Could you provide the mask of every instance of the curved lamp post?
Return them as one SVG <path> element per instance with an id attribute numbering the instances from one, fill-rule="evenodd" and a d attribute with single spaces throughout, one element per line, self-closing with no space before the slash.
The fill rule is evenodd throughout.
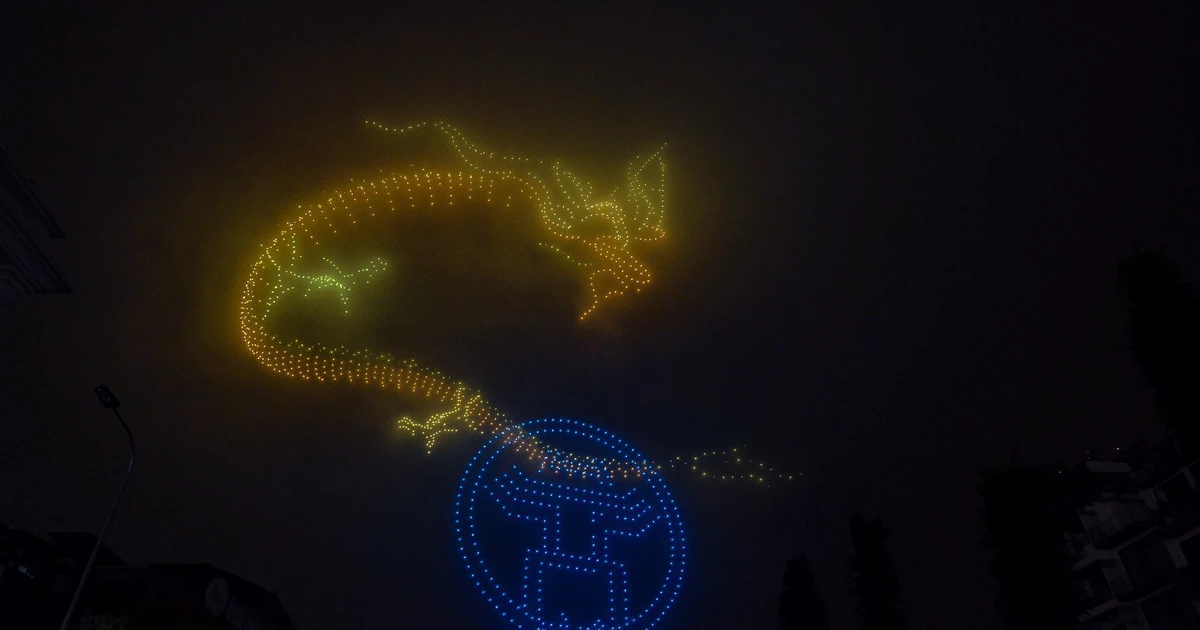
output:
<path id="1" fill-rule="evenodd" d="M 77 608 L 108 529 L 132 472 L 135 456 L 135 449 L 133 436 L 128 426 L 118 411 L 120 402 L 107 386 L 96 386 L 94 392 L 102 406 L 111 410 L 120 422 L 129 440 L 130 456 L 128 467 L 119 491 L 88 560 L 68 608 L 60 630 L 69 630 L 72 618 Z"/>

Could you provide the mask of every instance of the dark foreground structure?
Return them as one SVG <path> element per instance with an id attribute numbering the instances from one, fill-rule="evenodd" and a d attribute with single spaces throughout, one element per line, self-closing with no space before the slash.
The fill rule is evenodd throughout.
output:
<path id="1" fill-rule="evenodd" d="M 64 238 L 63 232 L 40 201 L 32 186 L 18 171 L 15 163 L 0 146 L 0 309 L 4 304 L 28 295 L 46 293 L 70 293 L 70 288 L 65 278 L 50 259 L 45 250 L 49 240 Z"/>
<path id="2" fill-rule="evenodd" d="M 129 566 L 108 548 L 103 547 L 84 596 L 79 617 L 71 627 L 92 630 L 296 630 L 276 595 L 253 583 L 209 564 L 153 564 L 142 567 Z M 51 534 L 48 541 L 26 532 L 0 525 L 0 629 L 58 630 L 79 575 L 96 540 L 92 534 Z"/>
<path id="3" fill-rule="evenodd" d="M 1074 560 L 1073 568 L 1081 600 L 1080 620 L 1084 630 L 1200 630 L 1200 459 L 1180 448 L 1173 439 L 1154 445 L 1145 444 L 1107 457 L 1093 457 L 1079 465 L 1089 481 L 1078 512 L 1080 529 L 1068 533 Z"/>

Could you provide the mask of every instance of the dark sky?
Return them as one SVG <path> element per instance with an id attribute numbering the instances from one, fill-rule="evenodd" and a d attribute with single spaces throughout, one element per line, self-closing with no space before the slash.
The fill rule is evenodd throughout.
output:
<path id="1" fill-rule="evenodd" d="M 236 299 L 248 265 L 281 220 L 346 180 L 412 164 L 403 142 L 366 131 L 364 117 L 399 124 L 437 118 L 455 121 L 485 145 L 564 161 L 603 182 L 635 153 L 669 142 L 670 238 L 655 254 L 657 281 L 606 330 L 580 328 L 558 321 L 562 305 L 510 300 L 430 330 L 427 361 L 471 380 L 517 417 L 569 416 L 602 424 L 655 457 L 740 444 L 805 476 L 787 488 L 717 487 L 684 477 L 672 479 L 691 533 L 692 563 L 681 601 L 663 628 L 771 628 L 783 564 L 794 553 L 811 555 L 838 628 L 850 628 L 847 521 L 855 510 L 882 516 L 891 529 L 907 607 L 919 627 L 997 629 L 974 486 L 979 470 L 1002 463 L 1017 443 L 1030 463 L 1071 460 L 1157 434 L 1152 398 L 1133 361 L 1117 286 L 1117 264 L 1136 247 L 1162 250 L 1200 280 L 1198 160 L 1196 15 L 1141 4 L 1041 3 L 1036 8 L 954 2 L 837 2 L 715 6 L 606 3 L 607 8 L 536 7 L 324 2 L 250 9 L 233 2 L 122 4 L 120 11 L 87 5 L 5 10 L 0 26 L 0 134 L 69 236 L 51 251 L 77 292 L 18 303 L 0 319 L 5 375 L 0 381 L 0 522 L 39 532 L 98 529 L 123 469 L 123 436 L 90 395 L 99 381 L 113 386 L 139 439 L 141 460 L 109 540 L 132 562 L 207 561 L 277 590 L 301 628 L 477 628 L 491 625 L 458 565 L 450 530 L 454 487 L 477 441 L 462 438 L 431 456 L 393 429 L 394 401 L 347 386 L 311 386 L 268 373 L 243 350 L 236 332 Z"/>

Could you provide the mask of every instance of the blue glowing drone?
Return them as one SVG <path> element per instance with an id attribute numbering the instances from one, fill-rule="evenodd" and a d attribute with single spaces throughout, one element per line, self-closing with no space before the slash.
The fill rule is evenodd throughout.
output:
<path id="1" fill-rule="evenodd" d="M 570 420 L 551 419 L 528 422 L 496 435 L 473 457 L 461 480 L 456 503 L 456 528 L 461 555 L 476 586 L 501 617 L 522 630 L 642 630 L 654 627 L 672 605 L 682 584 L 686 551 L 679 510 L 660 475 L 651 472 L 634 481 L 579 476 L 532 467 L 528 458 L 512 451 L 514 433 L 534 436 L 543 444 L 567 443 L 573 451 L 590 450 L 594 456 L 619 458 L 632 463 L 646 461 L 636 450 L 598 427 Z"/>

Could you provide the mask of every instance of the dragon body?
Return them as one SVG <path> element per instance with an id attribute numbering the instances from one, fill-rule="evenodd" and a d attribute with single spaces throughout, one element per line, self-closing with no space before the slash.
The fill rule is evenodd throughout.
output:
<path id="1" fill-rule="evenodd" d="M 401 360 L 384 353 L 287 339 L 272 328 L 272 312 L 286 297 L 332 291 L 348 309 L 354 288 L 386 271 L 387 264 L 379 258 L 359 269 L 347 270 L 328 258 L 315 262 L 305 254 L 333 233 L 373 229 L 382 217 L 395 213 L 445 210 L 465 202 L 527 206 L 539 213 L 545 248 L 563 255 L 586 271 L 587 298 L 579 317 L 587 320 L 616 297 L 639 291 L 651 281 L 651 273 L 634 253 L 634 244 L 662 238 L 663 176 L 665 169 L 660 151 L 629 164 L 624 191 L 605 198 L 596 198 L 589 184 L 565 170 L 561 165 L 502 156 L 479 149 L 454 128 L 439 122 L 386 131 L 409 132 L 428 127 L 441 133 L 462 159 L 464 170 L 457 172 L 420 171 L 386 176 L 336 192 L 284 224 L 282 231 L 264 245 L 246 280 L 240 306 L 240 329 L 248 351 L 266 368 L 286 376 L 315 381 L 338 381 L 385 388 L 447 407 L 425 419 L 401 418 L 398 426 L 423 437 L 429 450 L 443 434 L 465 431 L 491 436 L 511 428 L 513 423 L 478 390 L 412 359 Z M 651 464 L 644 462 L 621 462 L 575 455 L 542 446 L 534 437 L 510 432 L 516 448 L 529 454 L 538 464 L 572 474 L 622 476 L 638 475 Z M 322 274 L 310 269 L 323 265 Z"/>
<path id="2" fill-rule="evenodd" d="M 457 155 L 463 169 L 457 172 L 418 170 L 379 177 L 336 192 L 284 223 L 280 232 L 264 244 L 247 277 L 240 304 L 240 330 L 248 351 L 266 368 L 289 377 L 322 382 L 343 382 L 387 389 L 442 408 L 424 419 L 400 418 L 397 426 L 423 438 L 431 451 L 440 436 L 464 431 L 489 437 L 503 434 L 513 450 L 525 453 L 536 466 L 567 474 L 629 478 L 663 468 L 683 469 L 711 479 L 744 479 L 760 483 L 791 477 L 750 459 L 736 449 L 668 459 L 662 465 L 647 461 L 632 462 L 579 455 L 546 446 L 525 433 L 477 389 L 413 359 L 400 359 L 385 353 L 292 339 L 278 331 L 273 314 L 283 300 L 332 292 L 348 312 L 354 289 L 387 271 L 388 263 L 379 257 L 356 269 L 346 269 L 337 261 L 311 255 L 325 239 L 387 229 L 382 220 L 397 213 L 442 212 L 464 203 L 527 208 L 537 213 L 542 246 L 565 257 L 583 270 L 584 298 L 578 319 L 589 320 L 620 297 L 639 292 L 651 282 L 651 273 L 638 254 L 641 245 L 664 238 L 665 166 L 661 148 L 647 157 L 635 158 L 625 168 L 623 186 L 609 195 L 597 196 L 591 185 L 557 163 L 502 155 L 479 148 L 452 126 L 442 123 L 424 123 L 398 129 L 367 122 L 383 131 L 406 134 L 428 129 L 440 134 Z"/>

